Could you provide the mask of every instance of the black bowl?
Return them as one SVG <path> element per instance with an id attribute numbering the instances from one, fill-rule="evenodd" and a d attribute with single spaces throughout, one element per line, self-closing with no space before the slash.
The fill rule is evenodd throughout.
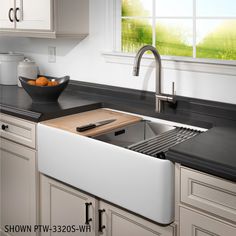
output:
<path id="1" fill-rule="evenodd" d="M 54 80 L 59 82 L 59 84 L 55 86 L 39 86 L 31 85 L 27 83 L 30 79 L 22 77 L 19 77 L 19 79 L 21 83 L 22 86 L 32 99 L 33 102 L 36 103 L 49 103 L 56 102 L 63 91 L 67 86 L 69 82 L 70 77 L 68 76 L 66 76 L 61 78 L 47 77 L 50 80 Z"/>

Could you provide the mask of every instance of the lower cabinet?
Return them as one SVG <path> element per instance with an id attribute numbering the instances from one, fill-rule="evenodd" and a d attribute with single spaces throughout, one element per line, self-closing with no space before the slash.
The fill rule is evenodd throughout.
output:
<path id="1" fill-rule="evenodd" d="M 176 181 L 175 190 L 176 191 L 175 198 L 176 203 L 175 212 L 175 222 L 178 226 L 178 236 L 236 236 L 236 183 L 186 167 L 176 163 L 175 166 L 175 177 Z"/>
<path id="2" fill-rule="evenodd" d="M 87 235 L 118 236 L 175 236 L 175 225 L 172 225 L 164 227 L 151 222 L 105 202 L 93 197 L 53 179 L 43 175 L 40 176 L 41 182 L 41 224 L 45 226 L 49 225 L 52 231 L 48 232 L 42 232 L 41 235 L 62 235 L 59 231 L 64 230 L 63 235 Z M 75 226 L 77 231 L 73 233 L 68 231 L 73 230 L 71 226 Z M 79 229 L 83 228 L 85 232 L 82 233 Z"/>
<path id="3" fill-rule="evenodd" d="M 99 207 L 99 215 L 98 217 L 99 221 L 98 226 L 98 230 L 102 236 L 108 236 L 175 236 L 175 229 L 174 225 L 166 226 L 166 227 L 155 224 L 119 208 L 113 206 L 100 200 Z"/>
<path id="4" fill-rule="evenodd" d="M 33 236 L 37 234 L 29 227 L 34 227 L 37 221 L 36 200 L 36 185 L 37 177 L 36 179 L 35 151 L 31 149 L 2 138 L 0 138 L 0 236 Z M 25 230 L 21 228 L 25 226 Z"/>
<path id="5" fill-rule="evenodd" d="M 236 228 L 230 224 L 227 223 L 211 217 L 209 215 L 205 215 L 201 213 L 181 207 L 180 208 L 180 235 L 183 236 L 235 236 L 236 234 Z"/>
<path id="6" fill-rule="evenodd" d="M 40 206 L 41 224 L 46 228 L 42 229 L 41 235 L 55 235 L 71 236 L 69 235 L 78 236 L 76 235 L 94 236 L 96 227 L 95 222 L 95 217 L 97 206 L 97 200 L 94 198 L 75 189 L 45 176 L 42 175 L 40 176 L 41 200 Z"/>

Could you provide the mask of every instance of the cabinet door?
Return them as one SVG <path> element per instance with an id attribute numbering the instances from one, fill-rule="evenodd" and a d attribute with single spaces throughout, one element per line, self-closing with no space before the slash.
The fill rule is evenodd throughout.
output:
<path id="1" fill-rule="evenodd" d="M 0 0 L 0 29 L 11 29 L 15 27 L 14 18 L 14 0 Z M 10 21 L 12 20 L 13 22 Z"/>
<path id="2" fill-rule="evenodd" d="M 0 225 L 3 232 L 7 230 L 6 226 L 13 226 L 20 225 L 31 226 L 33 227 L 36 223 L 36 182 L 35 159 L 35 151 L 7 140 L 0 138 L 0 218 Z M 21 236 L 32 236 L 36 234 L 29 229 L 28 232 L 18 232 L 8 231 L 8 234 L 14 236 L 14 235 Z"/>
<path id="3" fill-rule="evenodd" d="M 79 235 L 94 236 L 95 234 L 95 210 L 97 207 L 97 201 L 93 198 L 88 195 L 81 192 L 73 188 L 52 179 L 42 175 L 40 176 L 41 188 L 41 224 L 50 226 L 52 230 L 51 232 L 43 232 L 42 235 L 59 235 L 68 236 L 72 235 L 75 236 Z M 86 220 L 86 215 L 89 220 L 89 224 L 85 224 Z M 86 213 L 86 205 L 88 210 Z"/>
<path id="4" fill-rule="evenodd" d="M 99 201 L 99 212 L 100 210 L 99 218 L 98 229 L 100 229 L 100 235 L 107 236 L 134 236 L 132 235 L 139 236 L 175 236 L 175 226 L 173 225 L 166 226 L 162 226 L 153 223 L 135 215 L 127 212 L 102 201 Z"/>
<path id="5" fill-rule="evenodd" d="M 180 235 L 183 236 L 232 236 L 236 235 L 236 228 L 230 224 L 224 223 L 222 221 L 214 219 L 209 216 L 198 213 L 191 210 L 180 207 Z"/>
<path id="6" fill-rule="evenodd" d="M 38 1 L 34 0 L 35 1 L 29 0 L 16 0 L 16 16 L 19 21 L 20 22 L 16 22 L 16 28 L 18 29 L 33 30 L 51 30 L 51 27 L 53 15 L 53 1 L 51 0 L 42 0 Z"/>

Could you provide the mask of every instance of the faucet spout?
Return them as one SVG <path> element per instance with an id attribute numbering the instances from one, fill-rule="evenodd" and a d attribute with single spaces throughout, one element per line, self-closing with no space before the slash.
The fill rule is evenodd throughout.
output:
<path id="1" fill-rule="evenodd" d="M 139 71 L 140 67 L 138 66 L 134 66 L 133 69 L 133 76 L 139 76 Z"/>
<path id="2" fill-rule="evenodd" d="M 161 82 L 162 84 L 161 75 L 161 58 L 159 53 L 157 49 L 154 47 L 150 45 L 146 45 L 141 48 L 140 48 L 135 57 L 135 59 L 133 69 L 133 75 L 135 76 L 139 76 L 139 72 L 141 60 L 144 53 L 148 51 L 151 51 L 153 54 L 155 58 L 156 66 L 156 112 L 160 113 L 162 110 L 163 102 L 161 101 L 167 101 L 173 103 L 175 103 L 175 100 L 174 93 L 170 96 L 163 95 L 161 92 Z"/>

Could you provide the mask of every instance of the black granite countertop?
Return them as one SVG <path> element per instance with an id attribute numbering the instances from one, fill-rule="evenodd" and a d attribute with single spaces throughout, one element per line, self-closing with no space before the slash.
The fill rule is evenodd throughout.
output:
<path id="1" fill-rule="evenodd" d="M 236 181 L 236 106 L 234 105 L 202 100 L 182 97 L 177 97 L 177 104 L 174 108 L 170 103 L 165 103 L 163 112 L 159 114 L 155 112 L 155 98 L 154 93 L 110 86 L 93 84 L 84 82 L 78 82 L 72 81 L 60 97 L 58 103 L 52 104 L 33 104 L 30 98 L 23 89 L 16 86 L 6 86 L 0 85 L 0 111 L 4 113 L 36 122 L 44 120 L 104 107 L 125 111 L 166 120 L 192 125 L 210 129 L 207 131 L 170 149 L 166 156 L 169 160 L 180 163 L 194 169 L 200 170 L 232 181 Z"/>
<path id="2" fill-rule="evenodd" d="M 213 127 L 213 128 L 204 133 L 201 134 L 178 145 L 177 145 L 169 150 L 166 155 L 169 160 L 180 163 L 183 165 L 227 179 L 236 182 L 236 128 L 230 127 Z"/>
<path id="3" fill-rule="evenodd" d="M 28 94 L 25 92 L 23 88 L 19 88 L 16 86 L 6 86 L 0 85 L 0 104 L 1 112 L 21 118 L 36 122 L 59 117 L 62 116 L 86 111 L 102 107 L 102 103 L 89 98 L 81 97 L 74 93 L 73 92 L 69 86 L 60 97 L 57 103 L 48 103 L 46 104 L 32 103 L 32 101 Z"/>

